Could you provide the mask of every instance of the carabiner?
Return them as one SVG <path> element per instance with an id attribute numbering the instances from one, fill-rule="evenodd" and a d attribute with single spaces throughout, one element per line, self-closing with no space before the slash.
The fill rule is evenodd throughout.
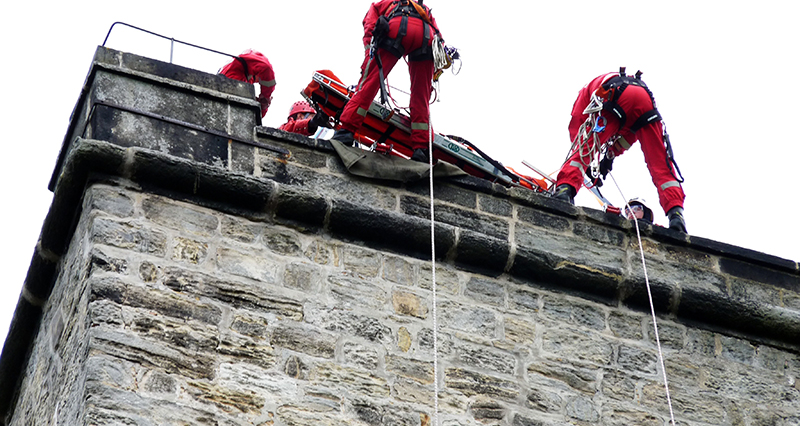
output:
<path id="1" fill-rule="evenodd" d="M 607 119 L 605 119 L 605 117 L 599 115 L 595 121 L 594 126 L 595 127 L 591 130 L 595 133 L 599 133 L 603 132 L 606 127 L 607 123 Z M 600 121 L 602 118 L 602 125 L 600 125 Z"/>

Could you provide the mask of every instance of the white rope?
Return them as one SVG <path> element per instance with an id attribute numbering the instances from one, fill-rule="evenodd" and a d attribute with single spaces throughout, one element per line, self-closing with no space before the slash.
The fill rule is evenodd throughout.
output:
<path id="1" fill-rule="evenodd" d="M 657 345 L 659 362 L 662 372 L 667 400 L 669 409 L 671 424 L 675 426 L 675 422 L 667 378 L 662 349 L 661 347 L 653 300 L 648 277 L 640 230 L 638 224 L 638 220 L 634 217 L 633 221 L 635 225 L 642 265 L 645 278 L 646 287 L 650 305 L 655 337 Z M 632 210 L 626 198 L 623 194 L 620 187 L 612 175 L 609 171 L 609 175 L 617 188 L 625 203 L 625 212 Z"/>
<path id="2" fill-rule="evenodd" d="M 437 312 L 437 302 L 436 297 L 437 293 L 435 253 L 434 196 L 433 157 L 433 143 L 432 126 L 430 122 L 430 112 L 428 118 L 429 137 L 428 144 L 429 170 L 430 215 L 431 243 L 431 259 L 432 281 L 432 309 L 433 331 L 434 369 L 434 411 L 433 426 L 438 426 L 438 410 L 439 400 L 438 396 L 439 392 L 438 385 L 438 335 Z"/>

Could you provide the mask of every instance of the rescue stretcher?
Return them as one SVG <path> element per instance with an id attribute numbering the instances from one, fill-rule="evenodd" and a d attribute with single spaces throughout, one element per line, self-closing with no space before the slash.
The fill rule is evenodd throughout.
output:
<path id="1" fill-rule="evenodd" d="M 546 181 L 519 174 L 504 167 L 484 154 L 472 144 L 460 138 L 434 133 L 432 158 L 455 165 L 471 175 L 508 186 L 524 187 L 541 193 L 547 191 L 548 185 Z M 375 151 L 407 158 L 412 155 L 410 118 L 401 111 L 388 108 L 373 101 L 370 106 L 361 129 L 355 134 L 355 140 Z M 302 92 L 305 99 L 317 109 L 338 121 L 346 103 L 355 94 L 330 71 L 322 70 L 314 73 L 312 81 Z"/>

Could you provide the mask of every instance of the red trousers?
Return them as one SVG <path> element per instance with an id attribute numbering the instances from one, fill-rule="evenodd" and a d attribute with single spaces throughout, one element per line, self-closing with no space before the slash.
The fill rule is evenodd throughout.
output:
<path id="1" fill-rule="evenodd" d="M 660 121 L 643 127 L 634 134 L 627 128 L 642 114 L 653 109 L 653 104 L 645 89 L 637 86 L 629 85 L 617 101 L 626 114 L 627 122 L 623 128 L 615 115 L 607 111 L 600 112 L 607 120 L 607 125 L 604 131 L 598 134 L 600 143 L 604 143 L 610 138 L 618 134 L 624 138 L 613 145 L 612 150 L 618 157 L 639 140 L 646 164 L 659 196 L 659 201 L 665 213 L 675 206 L 683 207 L 685 195 L 680 184 L 675 178 L 674 169 L 667 159 L 663 138 L 663 127 Z M 583 88 L 575 102 L 569 128 L 571 140 L 575 140 L 579 128 L 588 117 L 582 113 L 589 102 L 591 94 L 602 84 L 604 76 L 600 76 Z M 567 183 L 579 191 L 583 183 L 583 171 L 586 166 L 582 165 L 579 152 L 575 152 L 563 165 L 557 177 L 557 185 Z M 594 143 L 591 137 L 589 144 Z"/>
<path id="2" fill-rule="evenodd" d="M 434 68 L 432 59 L 422 61 L 408 61 L 411 84 L 410 108 L 411 112 L 411 149 L 427 148 L 429 135 L 429 102 L 431 93 Z M 380 75 L 377 60 L 367 56 L 362 67 L 362 78 L 359 85 L 358 90 L 345 107 L 340 120 L 345 129 L 355 132 L 361 127 L 370 105 L 380 88 Z M 421 47 L 424 41 L 423 24 L 421 20 L 409 17 L 407 27 L 407 34 L 402 40 L 405 55 Z M 388 76 L 399 59 L 387 51 L 379 48 L 377 52 L 382 63 L 384 76 Z M 390 22 L 389 37 L 396 37 L 401 18 L 397 17 Z"/>

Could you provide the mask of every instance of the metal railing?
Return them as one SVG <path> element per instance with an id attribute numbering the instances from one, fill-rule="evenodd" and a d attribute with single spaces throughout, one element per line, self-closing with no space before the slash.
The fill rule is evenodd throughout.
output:
<path id="1" fill-rule="evenodd" d="M 173 63 L 173 56 L 174 46 L 175 42 L 185 45 L 218 54 L 234 58 L 238 56 L 208 48 L 190 43 L 178 40 L 174 38 L 165 36 L 142 28 L 118 21 L 111 25 L 102 45 L 104 48 L 112 31 L 117 24 L 123 25 L 135 29 L 170 41 L 170 63 Z"/>

